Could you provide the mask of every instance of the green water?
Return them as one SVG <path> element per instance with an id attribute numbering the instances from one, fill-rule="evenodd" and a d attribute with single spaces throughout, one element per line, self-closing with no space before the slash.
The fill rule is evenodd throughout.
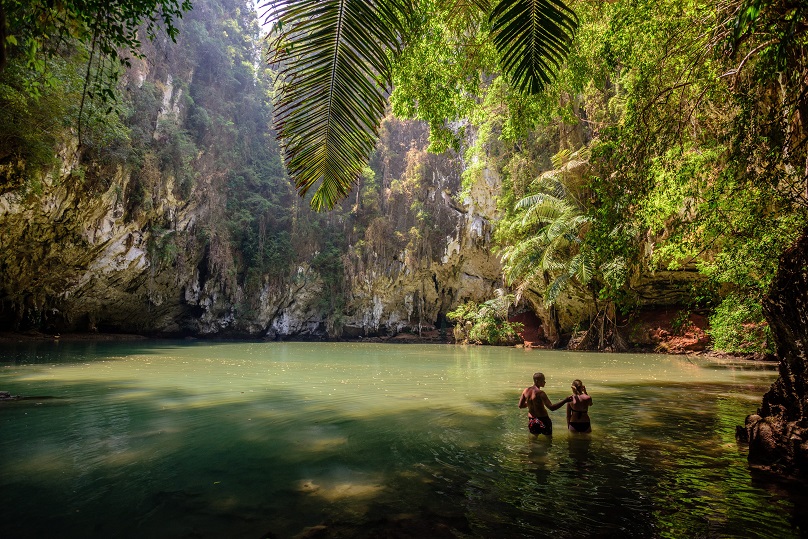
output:
<path id="1" fill-rule="evenodd" d="M 552 537 L 799 537 L 807 530 L 800 488 L 749 471 L 744 450 L 734 439 L 734 429 L 753 410 L 776 375 L 773 365 L 657 355 L 590 354 L 483 347 L 325 343 L 136 342 L 42 344 L 0 348 L 0 389 L 21 395 L 58 397 L 0 403 L 0 533 L 4 537 L 255 537 L 534 537 L 539 533 Z M 531 442 L 526 429 L 526 412 L 516 407 L 520 393 L 539 369 L 547 375 L 547 393 L 554 402 L 568 395 L 570 380 L 581 377 L 594 399 L 592 436 L 570 436 L 565 430 L 563 409 L 553 413 L 555 437 Z"/>

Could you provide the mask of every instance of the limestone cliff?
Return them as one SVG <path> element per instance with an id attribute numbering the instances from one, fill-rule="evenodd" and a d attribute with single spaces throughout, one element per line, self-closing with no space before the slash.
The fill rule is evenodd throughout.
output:
<path id="1" fill-rule="evenodd" d="M 165 38 L 144 43 L 144 59 L 135 59 L 121 80 L 120 113 L 104 121 L 98 136 L 86 126 L 80 143 L 75 118 L 66 113 L 55 122 L 59 135 L 48 139 L 53 163 L 36 169 L 25 166 L 24 149 L 4 137 L 0 167 L 0 325 L 15 330 L 128 332 L 169 335 L 317 338 L 393 334 L 435 326 L 462 299 L 485 300 L 501 282 L 498 260 L 491 253 L 491 216 L 476 209 L 491 203 L 479 198 L 456 203 L 461 163 L 455 156 L 426 154 L 426 132 L 424 125 L 387 120 L 376 160 L 353 198 L 328 215 L 314 213 L 296 196 L 284 174 L 271 128 L 270 74 L 255 68 L 261 45 L 254 13 L 245 3 L 212 0 L 201 2 L 183 19 L 176 45 Z M 68 109 L 74 96 L 65 94 Z"/>
<path id="2" fill-rule="evenodd" d="M 493 232 L 501 212 L 502 168 L 493 139 L 474 179 L 461 188 L 461 175 L 470 164 L 456 153 L 428 154 L 428 131 L 423 123 L 385 119 L 377 152 L 350 197 L 332 212 L 317 215 L 295 194 L 284 172 L 271 124 L 271 74 L 260 65 L 261 36 L 251 4 L 228 0 L 200 0 L 181 22 L 176 45 L 166 38 L 144 42 L 143 59 L 135 59 L 121 79 L 118 111 L 106 117 L 100 112 L 81 118 L 75 117 L 81 81 L 69 56 L 57 68 L 73 75 L 73 87 L 58 88 L 38 101 L 0 95 L 19 123 L 34 123 L 31 139 L 53 155 L 38 167 L 28 166 L 36 155 L 15 137 L 0 138 L 0 325 L 14 330 L 131 332 L 157 335 L 242 336 L 273 338 L 334 338 L 417 333 L 444 325 L 446 313 L 465 300 L 486 301 L 503 285 L 501 262 L 493 250 Z M 587 298 L 569 294 L 559 301 L 559 330 L 568 332 L 592 316 Z M 651 304 L 678 301 L 659 294 L 659 276 L 637 280 Z M 57 114 L 30 115 L 52 101 L 63 104 Z M 540 298 L 527 299 L 549 327 L 550 320 Z M 6 69 L 4 85 L 24 87 L 24 69 L 15 83 Z M 48 130 L 39 129 L 45 115 L 52 116 Z M 542 146 L 536 155 L 554 151 Z"/>
<path id="3" fill-rule="evenodd" d="M 312 260 L 299 257 L 291 277 L 277 281 L 262 275 L 260 287 L 237 279 L 233 249 L 223 231 L 214 225 L 218 213 L 223 212 L 220 187 L 203 177 L 186 200 L 175 197 L 171 176 L 160 170 L 149 188 L 149 208 L 140 210 L 135 218 L 127 215 L 127 194 L 132 193 L 133 171 L 124 164 L 108 180 L 109 188 L 93 196 L 82 196 L 82 188 L 70 180 L 72 171 L 68 166 L 44 176 L 41 195 L 26 195 L 12 189 L 0 196 L 0 238 L 3 298 L 3 318 L 8 327 L 54 331 L 107 331 L 167 334 L 267 336 L 271 338 L 345 336 L 389 334 L 432 326 L 462 299 L 488 299 L 500 282 L 500 265 L 490 250 L 490 218 L 453 201 L 451 177 L 459 163 L 418 151 L 428 162 L 418 173 L 425 175 L 419 202 L 430 216 L 421 229 L 409 213 L 413 198 L 403 195 L 389 197 L 387 217 L 377 217 L 377 228 L 369 227 L 369 236 L 379 232 L 378 248 L 364 249 L 354 247 L 338 256 L 345 270 L 345 299 L 334 312 L 322 296 L 326 291 L 322 275 L 312 268 Z M 302 219 L 313 218 L 302 204 L 293 204 Z M 393 158 L 387 158 L 388 169 L 402 165 Z M 204 154 L 194 165 L 205 171 Z"/>

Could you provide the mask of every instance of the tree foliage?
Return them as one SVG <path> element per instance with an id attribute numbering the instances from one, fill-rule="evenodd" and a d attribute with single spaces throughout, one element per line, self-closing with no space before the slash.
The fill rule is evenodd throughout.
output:
<path id="1" fill-rule="evenodd" d="M 570 265 L 579 249 L 592 257 L 593 278 L 581 298 L 596 290 L 589 302 L 613 301 L 620 312 L 628 314 L 644 302 L 634 284 L 657 269 L 697 268 L 711 290 L 734 290 L 744 301 L 759 302 L 776 270 L 778 257 L 806 225 L 806 162 L 804 72 L 805 28 L 801 5 L 772 2 L 730 2 L 719 8 L 686 1 L 670 0 L 661 2 L 580 3 L 575 6 L 580 23 L 577 38 L 564 66 L 541 100 L 504 92 L 496 80 L 482 87 L 479 105 L 469 115 L 476 138 L 467 152 L 469 182 L 477 181 L 494 168 L 503 178 L 502 220 L 496 234 L 511 281 L 518 290 L 537 290 L 547 301 L 565 284 L 576 283 L 567 270 L 589 267 L 583 264 Z M 559 151 L 587 153 L 582 175 L 585 189 L 574 206 L 541 181 L 557 166 L 547 157 Z M 572 223 L 572 208 L 588 222 L 581 234 L 550 235 L 551 216 Z M 691 306 L 714 307 L 721 297 L 682 294 L 682 300 Z M 529 225 L 524 212 L 529 207 L 546 219 L 543 226 Z M 550 238 L 576 238 L 556 251 Z"/>
<path id="2" fill-rule="evenodd" d="M 176 24 L 184 12 L 191 9 L 191 0 L 140 0 L 136 2 L 124 0 L 60 0 L 56 1 L 34 0 L 3 0 L 0 4 L 0 73 L 5 67 L 8 59 L 17 49 L 27 57 L 28 65 L 41 72 L 45 71 L 47 58 L 59 55 L 75 41 L 84 45 L 90 50 L 90 54 L 100 54 L 122 65 L 130 65 L 127 55 L 140 56 L 140 42 L 139 30 L 143 30 L 149 39 L 154 39 L 161 26 L 171 39 L 175 41 L 178 31 Z"/>
<path id="3" fill-rule="evenodd" d="M 515 295 L 506 293 L 500 289 L 494 297 L 480 304 L 471 301 L 460 304 L 457 308 L 447 314 L 448 319 L 457 323 L 455 334 L 456 340 L 479 344 L 502 345 L 511 345 L 521 340 L 520 333 L 523 329 L 523 323 L 507 321 L 510 308 L 515 303 Z"/>
<path id="4" fill-rule="evenodd" d="M 360 173 L 376 143 L 378 128 L 384 113 L 387 81 L 391 78 L 390 52 L 399 50 L 399 37 L 404 31 L 408 9 L 403 2 L 389 1 L 303 0 L 281 3 L 271 7 L 268 17 L 276 19 L 279 31 L 270 47 L 273 55 L 269 62 L 280 67 L 280 79 L 276 103 L 276 125 L 286 153 L 287 168 L 302 197 L 316 183 L 321 182 L 312 199 L 313 208 L 331 208 L 337 200 L 344 198 Z"/>
<path id="5" fill-rule="evenodd" d="M 409 3 L 402 0 L 332 0 L 326 1 L 299 0 L 268 2 L 268 20 L 275 20 L 276 34 L 270 45 L 272 63 L 279 68 L 280 82 L 276 103 L 277 125 L 290 173 L 302 196 L 315 184 L 319 185 L 311 201 L 315 209 L 330 208 L 348 193 L 368 159 L 375 142 L 392 78 L 391 59 L 396 57 L 411 43 L 420 42 L 424 31 L 434 31 L 429 18 L 462 5 L 465 9 L 478 10 L 488 3 L 443 3 L 427 0 Z M 561 1 L 499 0 L 484 19 L 503 66 L 518 88 L 531 92 L 540 92 L 563 60 L 576 27 L 574 15 Z"/>

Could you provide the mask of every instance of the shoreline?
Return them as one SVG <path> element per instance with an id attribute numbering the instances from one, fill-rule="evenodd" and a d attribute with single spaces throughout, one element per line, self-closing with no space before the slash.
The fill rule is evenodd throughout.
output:
<path id="1" fill-rule="evenodd" d="M 440 344 L 470 346 L 486 346 L 488 345 L 460 344 L 448 339 L 440 339 L 432 335 L 419 336 L 405 333 L 387 337 L 363 337 L 328 340 L 319 339 L 292 338 L 277 340 L 271 340 L 258 337 L 221 337 L 167 336 L 120 333 L 77 333 L 49 334 L 37 331 L 19 332 L 0 331 L 0 345 L 43 342 L 116 342 L 139 341 L 176 340 L 223 342 L 332 342 L 398 344 Z M 648 347 L 639 347 L 625 352 L 597 351 L 589 351 L 561 348 L 556 350 L 567 351 L 624 354 L 648 354 L 693 356 L 724 360 L 742 360 L 766 362 L 778 362 L 774 355 L 758 353 L 735 354 L 712 350 L 690 350 L 674 351 Z M 551 350 L 551 346 L 528 342 L 509 346 L 528 350 Z"/>
<path id="2" fill-rule="evenodd" d="M 81 333 L 49 334 L 37 331 L 23 332 L 9 332 L 0 332 L 0 344 L 5 343 L 13 343 L 55 341 L 75 342 L 79 341 L 96 342 L 128 341 L 145 340 L 153 340 L 153 337 L 136 334 L 110 333 Z"/>

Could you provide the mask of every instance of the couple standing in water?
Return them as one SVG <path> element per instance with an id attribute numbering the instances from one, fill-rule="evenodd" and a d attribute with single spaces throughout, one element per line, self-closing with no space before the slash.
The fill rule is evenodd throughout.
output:
<path id="1" fill-rule="evenodd" d="M 534 385 L 525 389 L 522 393 L 519 402 L 519 408 L 528 408 L 528 428 L 531 434 L 535 436 L 542 434 L 552 437 L 552 422 L 545 408 L 554 411 L 567 404 L 566 418 L 569 431 L 577 433 L 591 433 L 591 427 L 588 409 L 592 404 L 592 400 L 581 380 L 576 379 L 572 383 L 571 388 L 574 394 L 555 404 L 551 403 L 543 388 L 545 384 L 545 375 L 539 372 L 533 375 Z"/>

